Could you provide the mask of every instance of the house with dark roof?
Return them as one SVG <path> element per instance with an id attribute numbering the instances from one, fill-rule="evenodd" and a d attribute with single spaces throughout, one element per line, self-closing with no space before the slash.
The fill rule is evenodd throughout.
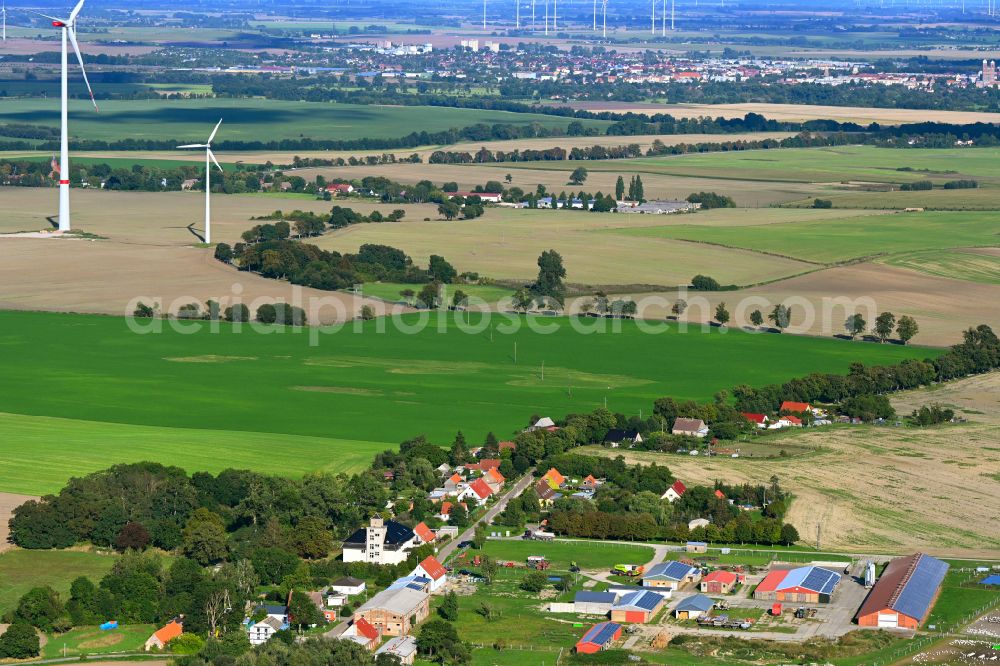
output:
<path id="1" fill-rule="evenodd" d="M 549 506 L 554 502 L 558 495 L 557 491 L 553 488 L 543 479 L 537 482 L 534 489 L 542 506 Z"/>
<path id="2" fill-rule="evenodd" d="M 815 566 L 807 566 L 786 570 L 774 570 L 767 575 L 754 591 L 754 598 L 760 600 L 799 603 L 829 603 L 832 595 L 841 579 L 841 575 L 830 570 Z"/>
<path id="3" fill-rule="evenodd" d="M 336 580 L 328 587 L 328 593 L 342 594 L 348 596 L 352 596 L 363 593 L 366 588 L 366 583 L 364 580 L 347 576 Z"/>
<path id="4" fill-rule="evenodd" d="M 661 610 L 668 596 L 649 590 L 639 590 L 621 596 L 611 608 L 611 620 L 615 622 L 642 623 L 647 623 Z"/>
<path id="5" fill-rule="evenodd" d="M 640 433 L 636 430 L 628 430 L 615 428 L 608 431 L 603 441 L 604 444 L 612 448 L 617 448 L 625 444 L 629 449 L 643 441 Z"/>
<path id="6" fill-rule="evenodd" d="M 593 654 L 607 649 L 616 641 L 620 639 L 622 632 L 622 625 L 614 622 L 602 622 L 592 626 L 575 645 L 575 649 L 577 653 L 588 654 Z"/>
<path id="7" fill-rule="evenodd" d="M 696 568 L 678 561 L 669 561 L 652 565 L 642 578 L 642 586 L 648 588 L 656 588 L 668 590 L 675 590 L 684 583 L 697 581 L 700 577 L 700 571 Z"/>
<path id="8" fill-rule="evenodd" d="M 370 521 L 370 525 L 355 531 L 343 544 L 343 562 L 365 562 L 384 565 L 392 565 L 401 563 L 407 559 L 410 550 L 417 546 L 417 537 L 412 529 L 396 521 L 386 521 L 376 514 Z"/>
<path id="9" fill-rule="evenodd" d="M 949 564 L 925 554 L 917 553 L 912 555 L 893 559 L 873 587 L 855 617 L 860 626 L 885 628 L 918 629 L 926 619 L 938 596 L 940 588 L 949 568 Z"/>

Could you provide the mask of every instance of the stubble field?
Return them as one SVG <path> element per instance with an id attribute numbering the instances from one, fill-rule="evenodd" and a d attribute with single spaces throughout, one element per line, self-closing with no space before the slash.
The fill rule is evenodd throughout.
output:
<path id="1" fill-rule="evenodd" d="M 1000 546 L 1000 511 L 995 499 L 1000 491 L 1000 372 L 894 396 L 892 400 L 898 414 L 907 414 L 916 407 L 937 402 L 955 408 L 969 423 L 919 429 L 871 426 L 818 428 L 773 440 L 775 453 L 787 442 L 808 450 L 785 458 L 758 459 L 717 457 L 708 460 L 658 454 L 613 451 L 591 446 L 590 452 L 605 455 L 624 455 L 628 461 L 664 464 L 683 482 L 710 483 L 717 479 L 766 483 L 772 474 L 795 496 L 788 517 L 806 541 L 814 542 L 817 523 L 821 525 L 821 548 L 857 552 L 906 552 L 914 550 L 960 557 L 995 557 Z"/>

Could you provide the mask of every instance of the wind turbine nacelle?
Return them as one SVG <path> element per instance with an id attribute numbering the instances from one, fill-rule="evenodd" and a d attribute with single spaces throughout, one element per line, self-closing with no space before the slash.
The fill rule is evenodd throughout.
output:
<path id="1" fill-rule="evenodd" d="M 60 28 L 64 28 L 68 26 L 62 21 L 52 21 L 52 22 L 53 27 Z"/>

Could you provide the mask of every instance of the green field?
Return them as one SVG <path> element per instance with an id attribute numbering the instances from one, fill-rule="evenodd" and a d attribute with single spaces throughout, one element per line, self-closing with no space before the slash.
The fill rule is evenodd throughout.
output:
<path id="1" fill-rule="evenodd" d="M 103 469 L 111 463 L 150 461 L 184 466 L 190 470 L 200 470 L 216 473 L 231 467 L 255 466 L 255 461 L 267 457 L 269 471 L 298 477 L 315 470 L 352 473 L 368 468 L 375 454 L 387 449 L 388 443 L 360 441 L 286 434 L 200 429 L 192 427 L 160 427 L 0 413 L 0 429 L 5 433 L 0 445 L 0 456 L 4 461 L 0 486 L 1 491 L 28 494 L 57 493 L 68 478 Z M 39 465 L 38 453 L 45 451 L 45 465 Z"/>
<path id="2" fill-rule="evenodd" d="M 488 540 L 484 546 L 483 552 L 496 559 L 514 561 L 522 565 L 528 556 L 535 555 L 545 556 L 552 566 L 552 571 L 568 571 L 573 561 L 583 569 L 609 569 L 616 564 L 646 564 L 654 555 L 653 549 L 646 546 L 592 542 L 573 542 L 557 541 L 546 543 L 517 540 Z"/>
<path id="3" fill-rule="evenodd" d="M 222 150 L 226 141 L 273 141 L 306 137 L 321 140 L 347 140 L 367 138 L 398 138 L 416 131 L 434 132 L 480 124 L 510 124 L 525 125 L 538 122 L 545 127 L 565 127 L 570 120 L 550 115 L 435 107 L 368 106 L 335 103 L 293 102 L 259 99 L 204 99 L 182 100 L 153 99 L 149 100 L 102 101 L 100 113 L 96 113 L 87 100 L 70 100 L 70 135 L 83 139 L 112 141 L 126 138 L 203 142 L 221 117 L 225 121 L 216 139 Z M 0 123 L 23 123 L 54 126 L 59 125 L 59 106 L 50 99 L 6 99 L 0 112 Z M 581 121 L 588 125 L 602 128 L 610 124 L 605 121 Z"/>
<path id="4" fill-rule="evenodd" d="M 96 627 L 80 627 L 62 634 L 50 635 L 48 641 L 42 651 L 42 658 L 53 659 L 63 657 L 77 657 L 81 655 L 96 655 L 126 652 L 139 652 L 143 650 L 145 642 L 157 628 L 155 625 L 123 625 L 116 629 L 103 631 Z"/>
<path id="5" fill-rule="evenodd" d="M 0 555 L 0 616 L 14 608 L 20 598 L 33 587 L 49 586 L 61 594 L 63 601 L 67 601 L 71 582 L 79 576 L 88 576 L 96 582 L 110 570 L 116 558 L 116 556 L 76 551 L 37 551 L 13 550 Z"/>
<path id="6" fill-rule="evenodd" d="M 916 271 L 931 275 L 989 284 L 1000 284 L 1000 255 L 981 254 L 973 251 L 941 251 L 934 250 L 908 253 L 884 258 L 883 263 Z"/>
<path id="7" fill-rule="evenodd" d="M 165 326 L 162 333 L 133 334 L 120 317 L 3 311 L 0 315 L 0 344 L 6 361 L 0 384 L 5 413 L 65 418 L 72 421 L 6 417 L 0 449 L 6 464 L 0 470 L 0 490 L 34 493 L 52 491 L 69 474 L 81 474 L 123 460 L 153 458 L 195 470 L 246 466 L 279 474 L 298 475 L 309 469 L 357 469 L 376 451 L 422 433 L 444 445 L 461 429 L 472 442 L 482 441 L 488 431 L 509 438 L 535 414 L 565 415 L 607 405 L 610 410 L 636 414 L 662 395 L 707 400 L 718 390 L 742 383 L 762 385 L 817 371 L 846 372 L 852 362 L 879 363 L 934 356 L 939 351 L 913 347 L 880 346 L 800 336 L 756 336 L 736 330 L 644 333 L 636 323 L 622 322 L 620 332 L 580 334 L 563 318 L 533 318 L 531 326 L 555 328 L 547 335 L 523 325 L 515 333 L 506 330 L 524 319 L 499 317 L 492 332 L 464 333 L 446 315 L 419 333 L 405 334 L 402 326 L 416 327 L 422 314 L 369 322 L 359 329 L 263 329 L 271 334 L 221 324 L 216 334 L 208 328 L 186 335 Z M 154 426 L 156 430 L 135 431 L 115 424 Z M 589 326 L 611 326 L 607 320 L 593 320 Z M 310 346 L 310 335 L 317 335 L 318 345 Z"/>
<path id="8" fill-rule="evenodd" d="M 488 303 L 494 303 L 511 295 L 513 291 L 507 288 L 489 285 L 446 285 L 441 297 L 446 302 L 450 303 L 452 297 L 456 290 L 461 290 L 471 298 L 480 299 Z M 418 293 L 422 285 L 417 285 L 397 283 L 380 283 L 368 283 L 363 285 L 362 294 L 367 297 L 373 297 L 392 302 L 403 301 L 399 291 L 410 289 Z"/>
<path id="9" fill-rule="evenodd" d="M 812 183 L 838 183 L 844 181 L 861 181 L 887 183 L 901 183 L 927 179 L 937 183 L 970 177 L 995 181 L 1000 178 L 1000 148 L 938 149 L 897 149 L 868 146 L 840 146 L 824 148 L 803 148 L 710 153 L 579 163 L 592 171 L 611 171 L 665 174 L 688 177 Z M 554 169 L 570 171 L 578 164 L 573 162 L 547 163 L 513 163 L 509 168 Z"/>
<path id="10" fill-rule="evenodd" d="M 753 226 L 742 225 L 729 227 L 682 224 L 648 227 L 611 229 L 610 233 L 656 238 L 679 239 L 772 253 L 818 263 L 828 264 L 869 256 L 958 247 L 1000 245 L 1000 212 L 922 212 L 806 222 L 794 222 Z"/>

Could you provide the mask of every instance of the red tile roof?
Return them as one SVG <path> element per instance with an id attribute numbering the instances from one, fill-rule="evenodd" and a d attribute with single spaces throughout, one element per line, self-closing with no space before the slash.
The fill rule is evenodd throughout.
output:
<path id="1" fill-rule="evenodd" d="M 803 413 L 811 410 L 811 405 L 807 403 L 791 401 L 784 401 L 780 407 L 780 411 L 786 411 L 798 413 Z"/>
<path id="2" fill-rule="evenodd" d="M 768 574 L 758 586 L 755 590 L 755 592 L 768 592 L 775 591 L 788 574 L 788 570 L 775 570 Z"/>
<path id="3" fill-rule="evenodd" d="M 703 582 L 717 582 L 725 584 L 734 584 L 737 580 L 737 576 L 735 573 L 728 571 L 717 570 L 708 574 L 703 578 Z"/>
<path id="4" fill-rule="evenodd" d="M 481 499 L 487 499 L 493 492 L 484 479 L 480 478 L 474 481 L 470 486 L 470 489 Z"/>
<path id="5" fill-rule="evenodd" d="M 565 477 L 554 467 L 549 469 L 542 478 L 550 482 L 550 485 L 554 483 L 557 486 L 562 486 L 565 482 Z"/>
<path id="6" fill-rule="evenodd" d="M 449 481 L 451 481 L 456 484 L 461 482 L 464 480 L 458 473 L 454 473 L 449 479 Z"/>
<path id="7" fill-rule="evenodd" d="M 676 480 L 671 487 L 678 495 L 683 495 L 686 491 L 686 487 L 680 480 Z"/>
<path id="8" fill-rule="evenodd" d="M 415 526 L 413 532 L 425 543 L 429 543 L 435 540 L 436 536 L 434 532 L 423 522 L 421 522 Z"/>
<path id="9" fill-rule="evenodd" d="M 432 555 L 421 561 L 419 566 L 435 581 L 443 577 L 447 574 L 446 568 Z"/>
<path id="10" fill-rule="evenodd" d="M 358 634 L 370 640 L 377 640 L 379 637 L 379 633 L 377 629 L 364 618 L 359 618 L 355 623 Z"/>
<path id="11" fill-rule="evenodd" d="M 501 463 L 501 459 L 482 459 L 479 464 L 480 469 L 484 472 L 490 469 L 497 469 Z"/>
<path id="12" fill-rule="evenodd" d="M 759 424 L 763 424 L 767 421 L 767 417 L 765 414 L 751 413 L 740 413 L 743 417 L 752 422 Z"/>
<path id="13" fill-rule="evenodd" d="M 502 451 L 508 449 L 512 450 L 516 450 L 517 446 L 516 442 L 512 441 L 501 441 L 498 445 L 498 450 Z"/>
<path id="14" fill-rule="evenodd" d="M 180 636 L 183 632 L 183 625 L 175 621 L 171 621 L 154 633 L 154 635 L 164 646 L 171 640 Z"/>
<path id="15" fill-rule="evenodd" d="M 453 504 L 450 502 L 444 501 L 446 502 L 442 502 L 440 509 L 440 515 L 446 516 L 450 514 Z"/>
<path id="16" fill-rule="evenodd" d="M 714 492 L 714 494 L 717 498 L 721 499 L 725 499 L 725 495 L 720 490 L 716 489 Z"/>
<path id="17" fill-rule="evenodd" d="M 798 417 L 791 415 L 787 415 L 782 417 L 782 418 L 795 425 L 802 425 L 802 421 Z"/>
<path id="18" fill-rule="evenodd" d="M 486 476 L 491 480 L 498 483 L 505 483 L 505 478 L 496 468 L 492 468 L 487 471 Z"/>

